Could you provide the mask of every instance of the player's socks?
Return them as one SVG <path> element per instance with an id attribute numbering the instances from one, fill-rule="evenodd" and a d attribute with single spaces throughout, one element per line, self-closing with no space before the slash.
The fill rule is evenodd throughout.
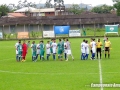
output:
<path id="1" fill-rule="evenodd" d="M 36 60 L 38 57 L 38 53 L 36 56 Z"/>
<path id="2" fill-rule="evenodd" d="M 65 60 L 67 59 L 67 54 L 65 53 L 64 52 Z"/>
<path id="3" fill-rule="evenodd" d="M 47 55 L 47 60 L 49 60 L 48 53 Z"/>
<path id="4" fill-rule="evenodd" d="M 110 54 L 108 54 L 108 58 L 110 58 Z"/>
<path id="5" fill-rule="evenodd" d="M 105 53 L 105 57 L 106 59 L 106 55 Z"/>
<path id="6" fill-rule="evenodd" d="M 40 61 L 41 59 L 41 54 L 40 56 Z"/>
<path id="7" fill-rule="evenodd" d="M 58 54 L 58 59 L 60 59 L 60 56 Z"/>
<path id="8" fill-rule="evenodd" d="M 102 56 L 100 52 L 100 58 L 101 60 L 101 56 Z"/>
<path id="9" fill-rule="evenodd" d="M 34 59 L 32 55 L 32 57 L 32 62 Z"/>

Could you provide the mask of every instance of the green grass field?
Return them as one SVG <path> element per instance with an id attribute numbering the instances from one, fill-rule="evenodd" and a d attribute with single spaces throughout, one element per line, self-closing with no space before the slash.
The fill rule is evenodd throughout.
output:
<path id="1" fill-rule="evenodd" d="M 48 61 L 42 61 L 38 60 L 37 62 L 32 62 L 31 57 L 31 51 L 30 47 L 28 52 L 26 62 L 16 62 L 15 57 L 15 48 L 14 46 L 17 41 L 0 41 L 0 90 L 104 90 L 120 90 L 120 87 L 113 88 L 105 88 L 101 89 L 100 87 L 96 88 L 91 87 L 91 83 L 98 84 L 100 83 L 100 75 L 99 60 L 80 60 L 80 42 L 81 44 L 83 38 L 75 38 L 73 39 L 69 39 L 71 43 L 72 51 L 73 55 L 75 59 L 73 62 L 70 58 L 68 62 L 64 61 L 58 61 L 60 60 L 53 61 L 51 55 L 51 59 Z M 105 59 L 104 56 L 104 51 L 102 54 L 102 59 L 100 62 L 102 74 L 102 83 L 105 84 L 114 84 L 112 83 L 120 84 L 120 57 L 119 59 L 120 52 L 119 47 L 120 43 L 119 41 L 120 39 L 115 37 L 115 38 L 110 37 L 109 40 L 110 40 L 112 44 L 111 55 L 110 59 Z M 40 42 L 36 39 L 36 43 Z M 90 40 L 91 39 L 87 38 L 86 39 L 90 41 Z M 48 40 L 45 40 L 45 44 L 46 42 Z M 90 59 L 90 54 L 89 57 Z"/>

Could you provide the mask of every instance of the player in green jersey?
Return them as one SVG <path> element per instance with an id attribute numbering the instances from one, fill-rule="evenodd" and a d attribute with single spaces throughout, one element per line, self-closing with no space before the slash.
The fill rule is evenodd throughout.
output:
<path id="1" fill-rule="evenodd" d="M 61 41 L 61 39 L 59 39 L 59 43 L 57 44 L 58 50 L 58 59 L 62 60 L 62 55 L 64 46 Z"/>
<path id="2" fill-rule="evenodd" d="M 45 47 L 43 41 L 40 41 L 40 55 L 43 61 L 44 59 L 44 54 L 45 50 L 44 52 Z"/>
<path id="3" fill-rule="evenodd" d="M 20 40 L 17 47 L 18 54 L 18 58 L 17 60 L 19 63 L 22 59 L 22 45 Z"/>

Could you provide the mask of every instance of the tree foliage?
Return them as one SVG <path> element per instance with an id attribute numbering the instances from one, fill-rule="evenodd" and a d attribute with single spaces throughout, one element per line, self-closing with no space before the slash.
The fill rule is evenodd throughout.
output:
<path id="1" fill-rule="evenodd" d="M 1 5 L 0 6 L 0 17 L 7 15 L 7 13 L 11 12 L 10 11 L 9 7 L 5 4 Z"/>
<path id="2" fill-rule="evenodd" d="M 73 4 L 71 8 L 68 9 L 68 11 L 74 14 L 80 14 L 85 10 L 81 8 L 79 8 L 81 7 L 77 4 Z"/>
<path id="3" fill-rule="evenodd" d="M 105 5 L 99 6 L 94 7 L 91 11 L 97 13 L 110 13 L 111 11 L 114 7 L 113 6 L 109 6 L 104 4 Z"/>
<path id="4" fill-rule="evenodd" d="M 117 15 L 120 16 L 120 1 L 118 0 L 113 0 L 113 2 L 115 2 L 114 6 L 117 10 Z"/>

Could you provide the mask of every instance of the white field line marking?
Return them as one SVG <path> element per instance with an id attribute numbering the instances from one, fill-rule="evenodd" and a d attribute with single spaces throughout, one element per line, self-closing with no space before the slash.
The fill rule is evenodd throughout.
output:
<path id="1" fill-rule="evenodd" d="M 47 73 L 43 72 L 38 73 L 32 72 L 18 72 L 12 71 L 0 70 L 0 73 L 6 73 L 19 74 L 29 74 L 33 75 L 31 74 L 36 75 L 46 74 L 53 75 L 62 75 L 69 74 L 67 75 L 76 74 L 90 74 L 88 75 L 92 74 L 90 75 L 95 74 L 100 74 L 98 73 L 64 73 L 52 72 Z M 114 73 L 114 72 L 105 72 L 108 73 Z M 119 73 L 120 72 L 116 72 L 115 73 Z"/>
<path id="2" fill-rule="evenodd" d="M 54 73 L 56 72 L 44 73 L 45 72 L 41 73 L 43 72 L 39 73 L 26 72 L 20 72 L 8 71 L 0 70 L 1 73 L 6 73 L 19 74 L 34 74 L 39 75 L 44 74 L 57 75 L 62 75 L 69 74 L 67 75 L 72 74 L 100 74 L 98 73 L 56 73 L 58 72 Z"/>
<path id="3" fill-rule="evenodd" d="M 101 60 L 97 60 L 99 61 L 99 71 L 100 79 L 100 83 L 101 85 L 100 90 L 103 90 L 102 82 L 103 84 L 102 75 L 102 71 L 101 64 Z"/>

